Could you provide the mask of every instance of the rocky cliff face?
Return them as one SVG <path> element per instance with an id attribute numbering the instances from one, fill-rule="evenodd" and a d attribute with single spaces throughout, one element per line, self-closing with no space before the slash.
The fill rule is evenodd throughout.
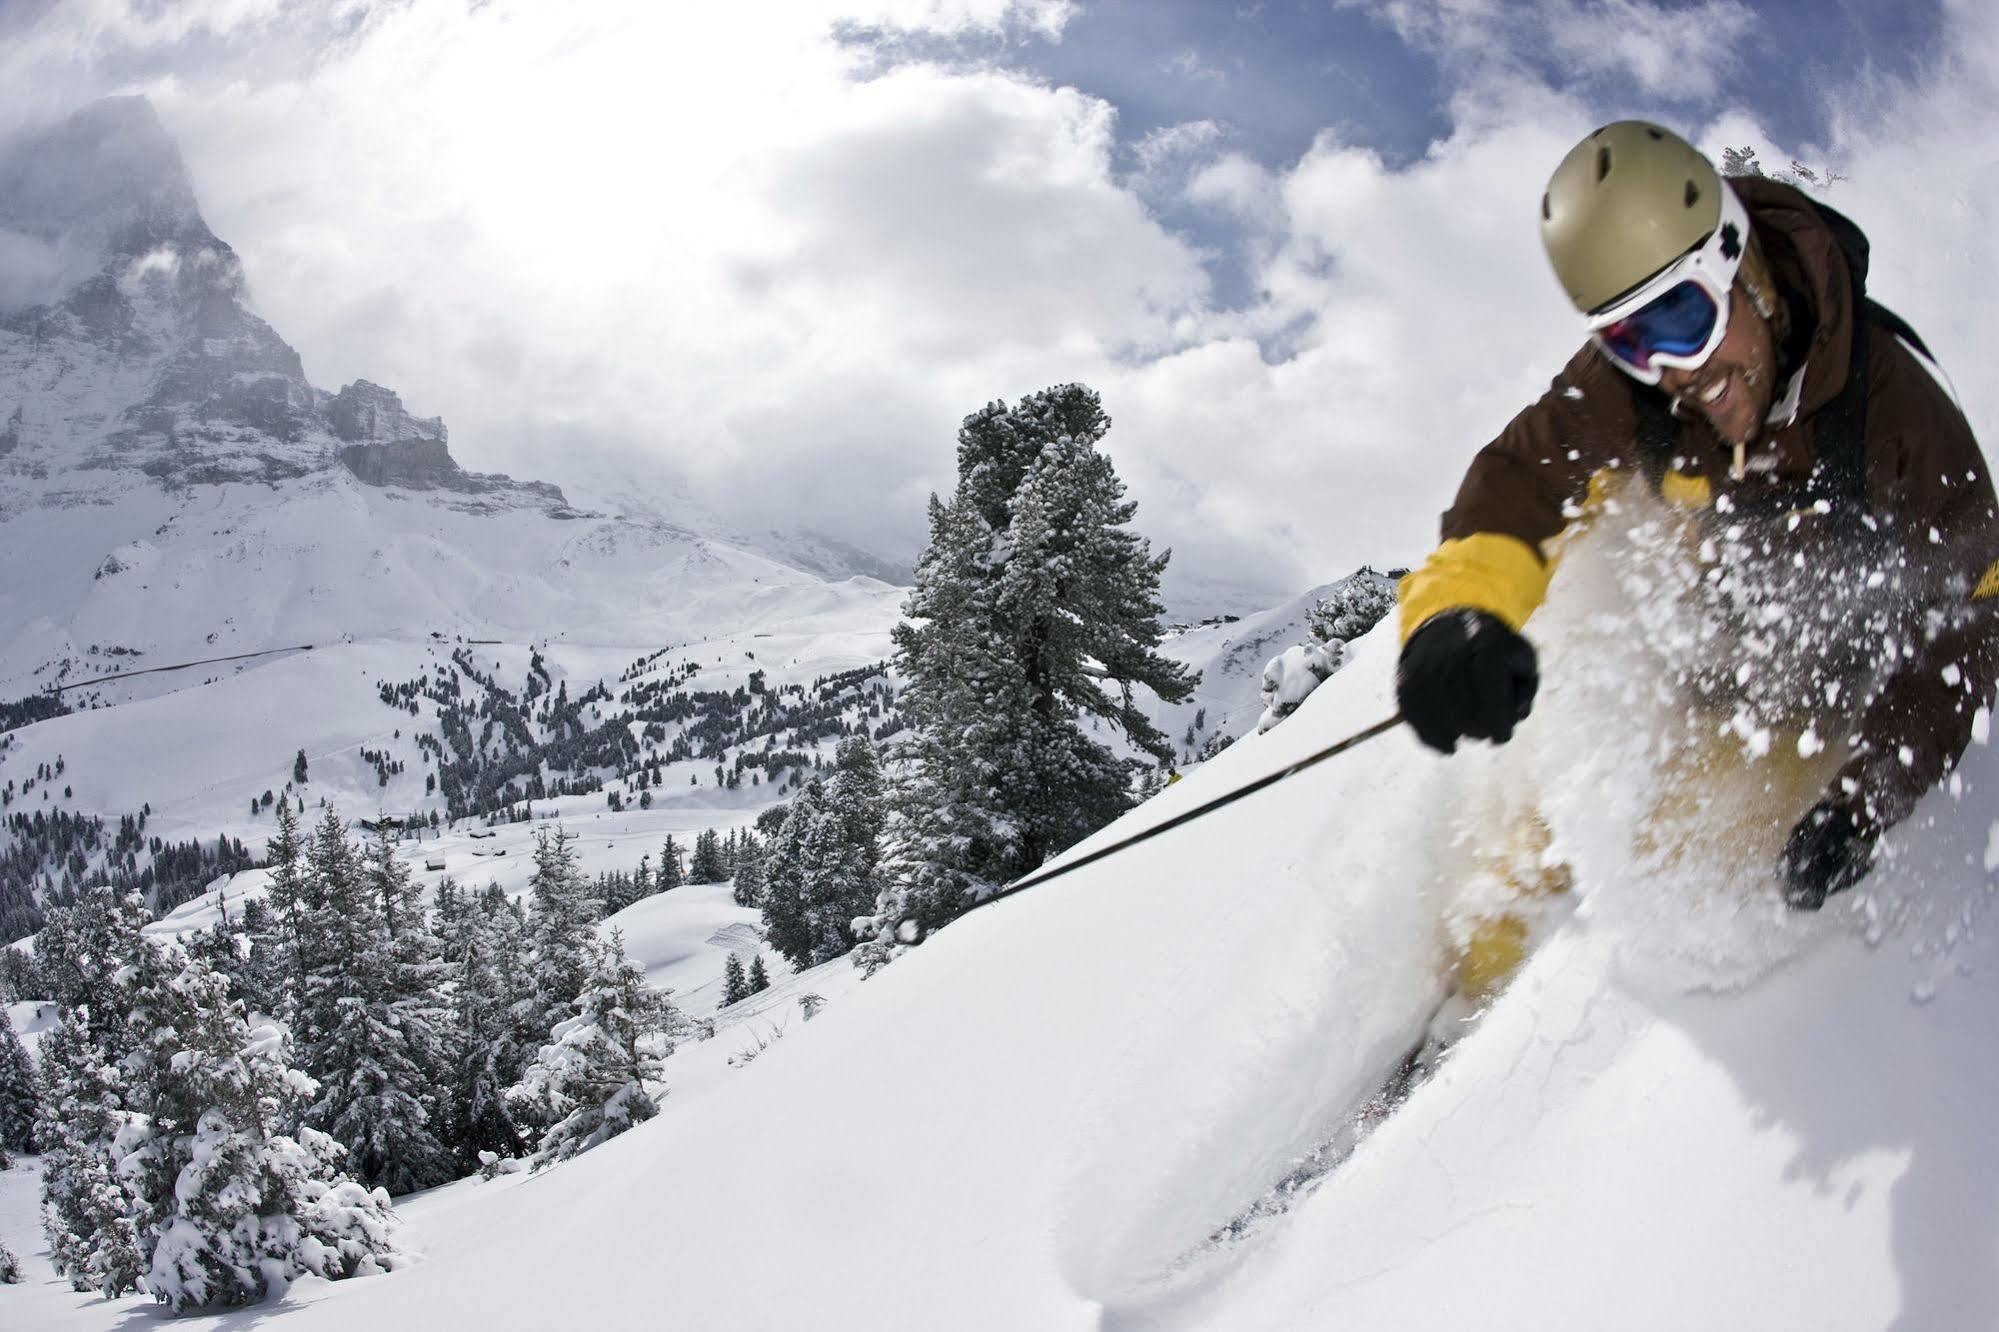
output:
<path id="1" fill-rule="evenodd" d="M 20 482 L 4 502 L 12 510 L 28 499 L 19 488 L 41 483 L 55 502 L 77 502 L 108 485 L 146 483 L 171 489 L 234 482 L 277 483 L 342 468 L 366 485 L 436 492 L 477 508 L 566 509 L 559 489 L 463 471 L 450 454 L 442 421 L 411 416 L 393 391 L 361 380 L 331 395 L 310 385 L 296 351 L 248 307 L 241 263 L 203 220 L 177 149 L 144 98 L 102 100 L 55 126 L 0 147 L 0 479 Z"/>

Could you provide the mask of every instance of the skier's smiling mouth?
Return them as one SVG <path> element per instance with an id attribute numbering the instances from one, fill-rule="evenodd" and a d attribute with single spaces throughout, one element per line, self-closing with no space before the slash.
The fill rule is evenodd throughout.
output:
<path id="1" fill-rule="evenodd" d="M 1676 407 L 1683 411 L 1691 409 L 1706 419 L 1712 429 L 1729 444 L 1749 443 L 1756 433 L 1757 421 L 1749 390 L 1756 381 L 1750 373 L 1735 365 L 1709 367 L 1697 380 L 1674 395 Z"/>
<path id="2" fill-rule="evenodd" d="M 1709 376 L 1680 395 L 1680 401 L 1693 405 L 1712 421 L 1725 416 L 1734 402 L 1737 377 L 1730 369 L 1723 369 L 1720 373 Z"/>

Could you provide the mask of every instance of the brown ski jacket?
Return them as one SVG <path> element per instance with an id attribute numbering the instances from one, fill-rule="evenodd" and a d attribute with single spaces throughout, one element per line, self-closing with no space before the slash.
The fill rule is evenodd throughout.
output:
<path id="1" fill-rule="evenodd" d="M 1792 314 L 1773 418 L 1742 459 L 1700 419 L 1674 419 L 1663 394 L 1629 380 L 1586 344 L 1540 397 L 1476 455 L 1442 524 L 1443 543 L 1400 588 L 1403 640 L 1432 615 L 1455 607 L 1487 610 L 1519 630 L 1546 593 L 1556 544 L 1612 480 L 1641 477 L 1655 495 L 1694 517 L 1704 560 L 1726 542 L 1738 571 L 1761 564 L 1772 588 L 1805 601 L 1802 635 L 1844 635 L 1852 753 L 1828 793 L 1875 830 L 1893 824 L 1954 767 L 1999 676 L 1999 511 L 1986 461 L 1952 396 L 1891 314 L 1863 303 L 1867 244 L 1852 224 L 1786 184 L 1752 177 L 1733 181 Z M 1834 617 L 1825 608 L 1893 601 L 1894 614 Z"/>

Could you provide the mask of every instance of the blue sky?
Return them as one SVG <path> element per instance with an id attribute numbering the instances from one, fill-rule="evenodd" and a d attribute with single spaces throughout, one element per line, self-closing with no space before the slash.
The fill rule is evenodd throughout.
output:
<path id="1" fill-rule="evenodd" d="M 1076 8 L 1057 39 L 1029 28 L 895 41 L 876 28 L 853 28 L 853 39 L 878 45 L 888 55 L 985 61 L 1102 97 L 1118 108 L 1121 134 L 1128 142 L 1175 123 L 1213 118 L 1226 126 L 1233 142 L 1270 166 L 1297 159 L 1321 130 L 1332 126 L 1398 165 L 1450 129 L 1444 102 L 1453 87 L 1446 56 L 1400 35 L 1380 7 L 1323 0 L 1088 0 Z M 1748 105 L 1786 142 L 1823 142 L 1831 106 L 1864 75 L 1909 78 L 1935 57 L 1944 27 L 1937 0 L 1756 0 L 1748 38 L 1736 44 L 1722 99 L 1702 90 L 1681 98 L 1657 96 L 1621 80 L 1580 73 L 1525 49 L 1513 51 L 1555 88 L 1579 91 L 1598 103 L 1698 115 L 1724 99 Z M 1696 13 L 1700 4 L 1664 3 L 1659 9 Z"/>
<path id="2" fill-rule="evenodd" d="M 1760 0 L 1747 4 L 1668 0 L 1653 7 L 1697 21 L 1717 9 L 1740 11 L 1742 32 L 1727 43 L 1728 59 L 1701 79 L 1677 86 L 1669 74 L 1649 87 L 1620 70 L 1584 70 L 1537 46 L 1534 29 L 1557 4 L 1516 3 L 1501 26 L 1505 52 L 1462 50 L 1449 33 L 1413 33 L 1387 16 L 1391 6 L 1321 0 L 1083 0 L 1056 36 L 1021 23 L 1001 30 L 913 36 L 877 27 L 851 26 L 847 39 L 871 51 L 884 69 L 915 60 L 993 67 L 1098 96 L 1117 108 L 1119 143 L 1129 165 L 1146 136 L 1176 125 L 1210 120 L 1220 130 L 1216 143 L 1278 171 L 1296 162 L 1323 131 L 1376 152 L 1391 167 L 1406 165 L 1452 129 L 1449 100 L 1479 56 L 1515 62 L 1544 84 L 1600 108 L 1605 119 L 1638 114 L 1681 126 L 1702 121 L 1724 105 L 1747 110 L 1781 143 L 1827 143 L 1834 113 L 1868 81 L 1908 81 L 1936 60 L 1945 30 L 1938 0 Z M 1164 197 L 1152 202 L 1163 221 L 1203 246 L 1220 303 L 1239 307 L 1255 298 L 1235 222 Z M 1572 11 L 1608 8 L 1591 0 L 1575 0 Z"/>

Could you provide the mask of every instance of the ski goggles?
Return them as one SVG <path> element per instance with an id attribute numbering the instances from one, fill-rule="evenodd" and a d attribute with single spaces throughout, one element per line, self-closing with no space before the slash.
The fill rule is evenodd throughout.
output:
<path id="1" fill-rule="evenodd" d="M 1590 315 L 1588 323 L 1596 346 L 1615 366 L 1643 384 L 1656 385 L 1667 369 L 1697 369 L 1710 357 L 1726 335 L 1732 284 L 1749 236 L 1747 212 L 1724 181 L 1718 225 L 1699 244 L 1634 289 Z"/>

